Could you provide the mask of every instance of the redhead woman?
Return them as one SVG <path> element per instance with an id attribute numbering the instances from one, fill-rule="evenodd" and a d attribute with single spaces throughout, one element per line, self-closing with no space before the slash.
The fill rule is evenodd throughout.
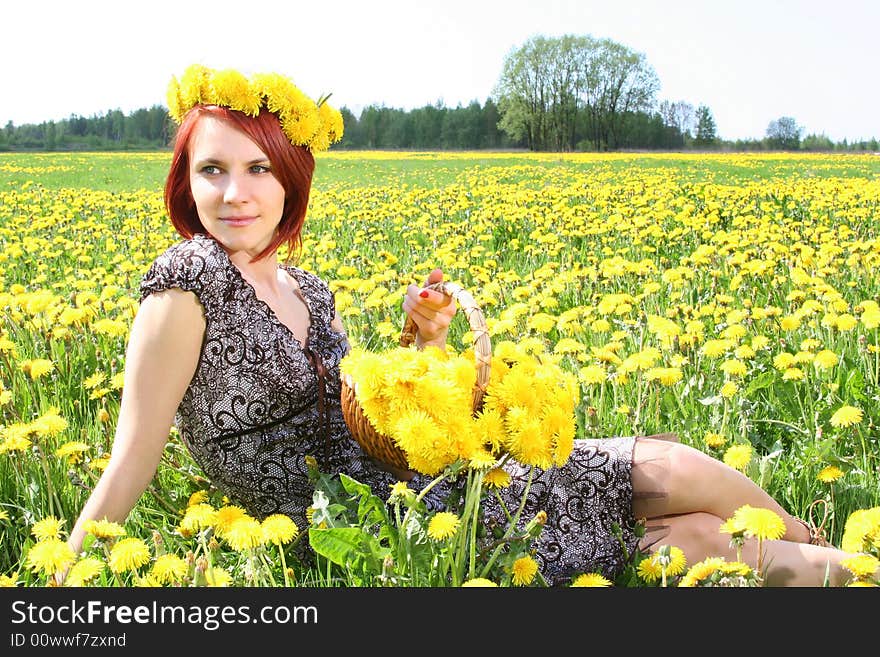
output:
<path id="1" fill-rule="evenodd" d="M 339 364 L 350 348 L 330 287 L 314 273 L 279 261 L 280 247 L 294 254 L 300 244 L 315 164 L 314 155 L 342 137 L 341 115 L 327 104 L 312 102 L 284 76 L 271 74 L 252 76 L 194 66 L 170 86 L 169 109 L 179 124 L 165 190 L 166 208 L 181 240 L 156 258 L 140 283 L 141 302 L 127 346 L 124 389 L 110 462 L 81 512 L 68 541 L 79 551 L 87 519 L 124 521 L 154 476 L 172 424 L 197 464 L 218 489 L 257 518 L 284 512 L 302 527 L 312 498 L 305 457 L 316 457 L 323 472 L 350 475 L 384 496 L 399 479 L 419 491 L 426 482 L 420 474 L 398 471 L 369 459 L 352 437 L 341 412 Z M 829 546 L 746 476 L 699 451 L 673 441 L 646 437 L 614 437 L 599 440 L 577 439 L 570 459 L 561 467 L 540 471 L 529 487 L 524 519 L 543 509 L 548 518 L 537 543 L 536 559 L 547 582 L 564 585 L 575 573 L 600 572 L 613 578 L 625 564 L 626 553 L 664 543 L 680 547 L 691 564 L 710 556 L 737 556 L 719 526 L 744 504 L 770 509 L 783 518 L 786 532 L 780 540 L 765 542 L 768 585 L 820 586 L 828 569 L 832 585 L 843 584 L 848 574 L 839 563 L 848 554 Z M 417 345 L 445 346 L 448 326 L 456 311 L 452 298 L 436 290 L 410 284 L 402 308 L 417 326 Z M 511 485 L 503 491 L 509 501 L 522 499 L 528 469 L 510 462 Z M 486 509 L 486 522 L 505 522 L 502 508 L 490 500 Z M 433 508 L 443 509 L 449 489 L 441 486 L 428 499 Z M 742 558 L 756 564 L 756 545 L 746 542 Z M 443 280 L 438 268 L 429 275 L 426 285 Z M 647 531 L 640 537 L 637 521 L 644 520 Z"/>

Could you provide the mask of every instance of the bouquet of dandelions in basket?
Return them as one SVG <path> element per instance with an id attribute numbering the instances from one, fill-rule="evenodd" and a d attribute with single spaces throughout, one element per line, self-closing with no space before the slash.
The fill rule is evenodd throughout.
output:
<path id="1" fill-rule="evenodd" d="M 388 440 L 396 455 L 383 459 L 422 474 L 424 484 L 418 493 L 400 481 L 385 498 L 343 475 L 337 482 L 313 470 L 317 490 L 311 514 L 310 542 L 318 554 L 342 567 L 350 583 L 423 586 L 457 586 L 467 584 L 525 585 L 540 582 L 532 546 L 547 518 L 542 510 L 529 519 L 521 516 L 535 467 L 545 469 L 564 464 L 571 453 L 576 430 L 575 409 L 580 391 L 575 377 L 558 366 L 558 358 L 544 350 L 541 341 L 528 339 L 519 344 L 508 341 L 497 344 L 490 358 L 465 350 L 400 347 L 377 353 L 355 348 L 341 363 L 343 383 L 355 392 L 358 408 L 370 424 L 372 439 Z M 499 505 L 508 524 L 487 531 L 481 517 L 483 502 L 490 494 Z M 512 481 L 505 466 L 511 459 L 528 468 L 528 475 L 520 483 L 515 501 L 502 492 Z M 434 487 L 448 492 L 446 510 L 429 512 L 424 499 Z M 388 455 L 388 445 L 379 450 L 355 429 L 353 433 L 368 454 L 381 458 Z M 489 368 L 488 383 L 479 388 L 480 367 Z"/>

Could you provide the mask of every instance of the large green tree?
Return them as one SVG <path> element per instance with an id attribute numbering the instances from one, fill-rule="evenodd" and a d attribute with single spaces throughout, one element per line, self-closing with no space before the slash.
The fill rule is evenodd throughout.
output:
<path id="1" fill-rule="evenodd" d="M 536 36 L 510 51 L 505 59 L 501 75 L 494 92 L 500 114 L 499 128 L 516 140 L 524 139 L 532 150 L 570 150 L 576 147 L 579 125 L 595 149 L 617 148 L 621 143 L 627 120 L 635 113 L 648 111 L 653 107 L 660 80 L 643 55 L 609 39 L 596 39 L 590 36 L 568 35 L 556 38 Z"/>

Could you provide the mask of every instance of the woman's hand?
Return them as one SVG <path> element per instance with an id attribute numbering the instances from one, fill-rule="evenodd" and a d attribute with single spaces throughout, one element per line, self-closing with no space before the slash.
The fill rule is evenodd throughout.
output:
<path id="1" fill-rule="evenodd" d="M 456 312 L 455 301 L 451 296 L 436 290 L 431 290 L 412 284 L 408 286 L 403 304 L 404 311 L 415 323 L 418 329 L 416 337 L 416 346 L 421 347 L 433 345 L 444 349 L 449 325 Z M 425 286 L 443 281 L 443 271 L 437 267 L 429 274 Z"/>

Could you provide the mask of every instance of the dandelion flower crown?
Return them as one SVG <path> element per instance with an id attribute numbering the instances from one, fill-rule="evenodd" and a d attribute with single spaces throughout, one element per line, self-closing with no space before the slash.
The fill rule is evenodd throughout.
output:
<path id="1" fill-rule="evenodd" d="M 217 105 L 240 111 L 251 116 L 257 116 L 263 107 L 279 118 L 281 128 L 292 144 L 307 147 L 312 153 L 326 150 L 331 144 L 339 141 L 343 134 L 343 120 L 340 112 L 326 103 L 327 95 L 316 102 L 307 96 L 286 77 L 275 73 L 255 74 L 249 78 L 235 69 L 216 70 L 197 64 L 188 67 L 180 78 L 172 77 L 167 94 L 169 113 L 178 125 L 192 108 L 198 105 Z"/>

